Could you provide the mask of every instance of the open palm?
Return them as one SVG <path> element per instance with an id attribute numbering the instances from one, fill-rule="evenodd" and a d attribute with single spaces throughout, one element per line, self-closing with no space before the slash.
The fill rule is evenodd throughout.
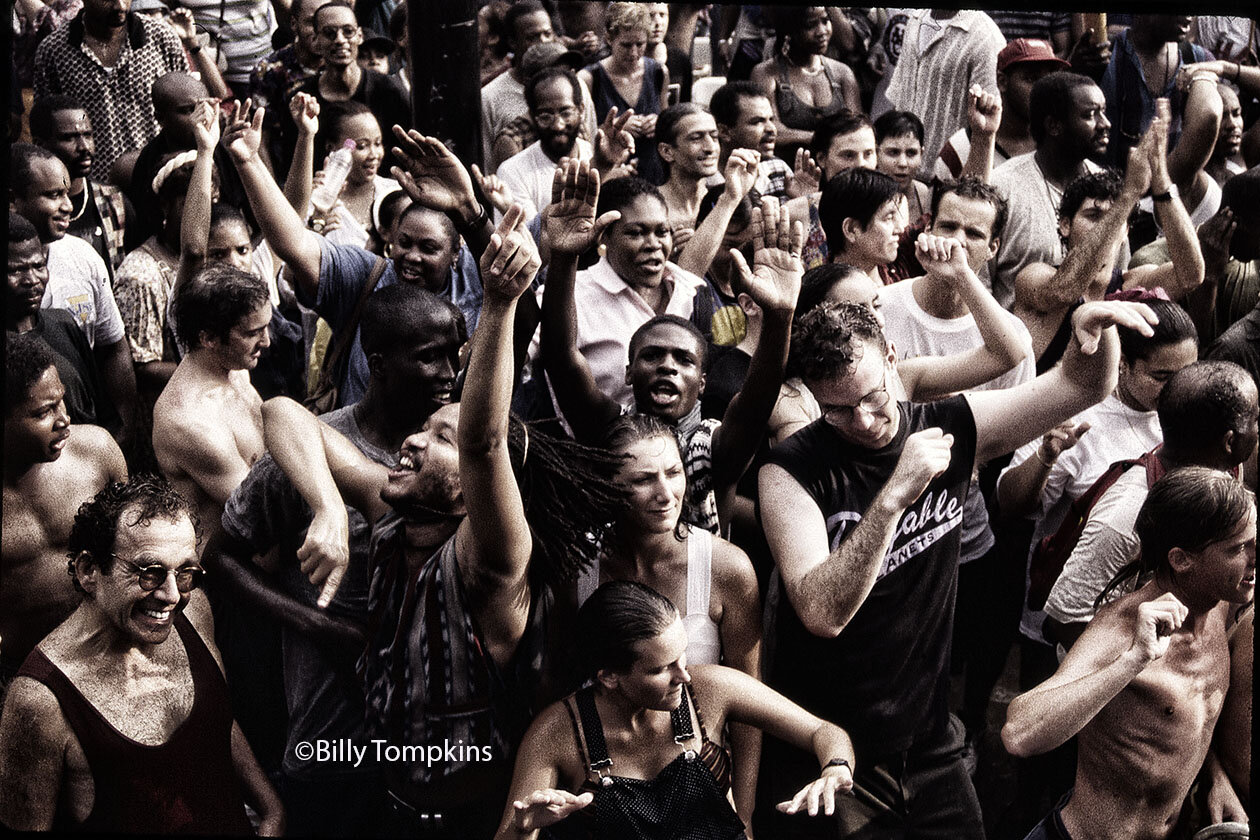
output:
<path id="1" fill-rule="evenodd" d="M 552 187 L 552 202 L 544 211 L 542 231 L 552 253 L 580 254 L 590 248 L 604 228 L 621 216 L 615 211 L 605 214 L 597 220 L 595 214 L 600 185 L 599 173 L 586 162 L 565 158 L 555 170 Z"/>
<path id="2" fill-rule="evenodd" d="M 425 136 L 414 130 L 406 131 L 395 125 L 394 131 L 397 144 L 393 149 L 394 154 L 402 163 L 402 167 L 394 167 L 393 173 L 413 200 L 440 212 L 454 211 L 476 201 L 471 180 L 461 161 L 438 139 Z"/>
<path id="3" fill-rule="evenodd" d="M 731 253 L 742 281 L 743 289 L 764 310 L 792 311 L 795 307 L 804 270 L 801 256 L 803 244 L 803 228 L 800 222 L 791 223 L 787 212 L 781 212 L 776 199 L 768 198 L 753 213 L 754 264 L 751 271 L 739 250 L 733 249 Z"/>

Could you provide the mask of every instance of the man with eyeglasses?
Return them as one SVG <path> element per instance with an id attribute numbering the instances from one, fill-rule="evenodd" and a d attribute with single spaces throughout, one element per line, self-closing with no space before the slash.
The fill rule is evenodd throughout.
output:
<path id="1" fill-rule="evenodd" d="M 55 351 L 33 330 L 19 332 L 10 330 L 6 335 L 5 396 L 3 456 L 3 504 L 0 528 L 0 653 L 0 693 L 35 645 L 73 611 L 79 599 L 65 575 L 65 551 L 72 523 L 80 505 L 109 482 L 126 479 L 127 471 L 121 451 L 107 432 L 97 426 L 73 423 L 65 408 L 66 389 L 58 372 L 59 360 Z M 9 258 L 11 291 L 14 262 L 33 256 L 30 250 L 12 242 Z M 59 329 L 76 334 L 77 328 L 70 322 Z M 5 313 L 13 310 L 12 295 Z M 0 777 L 6 774 L 0 763 Z"/>
<path id="2" fill-rule="evenodd" d="M 258 833 L 270 837 L 284 832 L 284 810 L 231 714 L 207 602 L 195 591 L 201 578 L 192 508 L 163 478 L 141 477 L 109 484 L 83 505 L 68 536 L 70 577 L 82 597 L 79 607 L 30 653 L 10 688 L 0 722 L 0 822 L 19 831 L 67 830 L 138 834 L 252 834 L 246 803 L 259 815 Z"/>
<path id="3" fill-rule="evenodd" d="M 499 166 L 497 175 L 525 211 L 527 220 L 531 219 L 550 204 L 554 171 L 561 158 L 574 157 L 580 160 L 591 160 L 593 153 L 591 144 L 579 136 L 584 114 L 580 84 L 577 76 L 571 69 L 558 65 L 543 69 L 525 83 L 525 96 L 538 140 Z"/>
<path id="4" fill-rule="evenodd" d="M 1151 335 L 1149 309 L 1132 303 L 1086 303 L 1074 314 L 1074 339 L 1060 367 L 1013 389 L 970 393 L 927 404 L 902 402 L 895 359 L 872 312 L 854 304 L 824 304 L 798 320 L 790 351 L 824 415 L 776 448 L 759 476 L 761 519 L 787 595 L 778 611 L 776 653 L 767 682 L 807 708 L 846 729 L 855 741 L 857 796 L 837 802 L 836 819 L 806 825 L 767 806 L 796 772 L 815 760 L 771 737 L 764 740 L 756 831 L 773 837 L 984 837 L 978 801 L 962 759 L 962 727 L 949 713 L 949 659 L 965 497 L 975 465 L 1007 452 L 1100 400 L 1114 387 L 1118 363 L 1117 323 Z"/>
<path id="5" fill-rule="evenodd" d="M 295 91 L 309 94 L 317 99 L 322 109 L 335 102 L 358 101 L 369 107 L 385 133 L 395 124 L 407 127 L 412 125 L 410 98 L 398 78 L 360 67 L 358 63 L 358 53 L 364 37 L 352 6 L 347 0 L 332 0 L 316 9 L 314 21 L 314 47 L 323 60 L 321 71 Z M 283 127 L 283 146 L 286 161 L 291 159 L 297 137 L 297 128 L 285 104 L 273 103 L 271 111 L 278 111 Z M 392 143 L 387 140 L 385 157 L 380 170 L 386 173 L 399 162 L 392 154 Z"/>

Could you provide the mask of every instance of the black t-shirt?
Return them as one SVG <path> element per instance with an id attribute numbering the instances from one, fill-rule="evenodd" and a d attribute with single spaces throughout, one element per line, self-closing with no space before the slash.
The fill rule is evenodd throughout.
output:
<path id="1" fill-rule="evenodd" d="M 926 404 L 901 403 L 899 432 L 890 444 L 876 451 L 846 441 L 824 420 L 815 421 L 771 451 L 770 460 L 790 473 L 817 503 L 826 520 L 830 547 L 834 549 L 854 527 L 892 474 L 909 434 L 935 426 L 955 435 L 950 465 L 902 515 L 874 588 L 838 637 L 822 639 L 806 630 L 786 597 L 779 602 L 777 650 L 769 683 L 816 715 L 842 726 L 865 752 L 881 754 L 908 748 L 918 737 L 933 734 L 945 726 L 948 718 L 949 660 L 964 502 L 975 460 L 976 433 L 973 416 L 964 396 Z"/>
<path id="2" fill-rule="evenodd" d="M 385 156 L 378 171 L 381 176 L 389 176 L 391 167 L 399 163 L 391 151 L 394 144 L 393 125 L 398 124 L 410 129 L 412 122 L 410 100 L 405 89 L 396 77 L 383 74 L 375 70 L 363 69 L 359 86 L 348 99 L 366 105 L 376 118 L 380 126 L 385 149 Z M 296 146 L 297 128 L 286 107 L 281 115 L 282 141 L 290 159 Z M 323 114 L 329 113 L 328 109 L 336 107 L 338 103 L 326 99 L 320 92 L 318 74 L 305 82 L 297 91 L 309 94 L 318 100 Z M 324 151 L 317 148 L 315 167 L 317 171 L 323 168 Z"/>
<path id="3" fill-rule="evenodd" d="M 743 350 L 733 347 L 722 349 L 714 356 L 706 374 L 706 383 L 701 402 L 702 418 L 722 420 L 732 399 L 742 388 L 751 364 L 751 356 Z"/>

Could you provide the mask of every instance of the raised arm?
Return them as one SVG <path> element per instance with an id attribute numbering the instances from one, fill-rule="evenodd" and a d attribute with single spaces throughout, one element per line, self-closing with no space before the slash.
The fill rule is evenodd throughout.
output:
<path id="1" fill-rule="evenodd" d="M 1182 117 L 1182 130 L 1176 147 L 1168 155 L 1168 170 L 1179 191 L 1189 194 L 1198 179 L 1209 177 L 1202 171 L 1210 159 L 1218 136 L 1224 108 L 1218 88 L 1218 75 L 1200 64 L 1190 73 Z M 1159 100 L 1156 108 L 1168 109 L 1167 100 Z"/>
<path id="2" fill-rule="evenodd" d="M 1114 390 L 1118 375 L 1119 341 L 1115 326 L 1127 326 L 1147 336 L 1152 334 L 1151 324 L 1157 322 L 1154 313 L 1142 304 L 1114 302 L 1085 303 L 1072 314 L 1073 337 L 1061 364 L 1036 379 L 1012 389 L 968 393 L 967 397 L 975 419 L 977 434 L 977 464 L 1007 453 L 1102 400 Z"/>
<path id="3" fill-rule="evenodd" d="M 1090 428 L 1090 424 L 1086 422 L 1075 424 L 1069 421 L 1060 424 L 1046 433 L 1031 456 L 1004 473 L 1000 478 L 997 485 L 998 502 L 1003 516 L 1012 518 L 1029 516 L 1037 509 L 1038 503 L 1061 453 L 1073 447 Z"/>
<path id="4" fill-rule="evenodd" d="M 894 471 L 851 532 L 830 551 L 825 520 L 815 501 L 785 469 L 773 463 L 763 467 L 758 477 L 764 530 L 788 597 L 806 629 L 820 637 L 834 637 L 843 630 L 873 588 L 903 512 L 923 493 L 932 480 L 949 468 L 953 436 L 931 427 L 909 436 Z"/>
<path id="5" fill-rule="evenodd" d="M 166 21 L 179 38 L 183 47 L 191 59 L 191 69 L 199 74 L 210 96 L 221 99 L 231 98 L 232 93 L 222 76 L 217 65 L 216 58 L 212 52 L 203 48 L 199 42 L 194 16 L 189 8 L 181 7 L 172 10 Z"/>
<path id="6" fill-rule="evenodd" d="M 1068 252 L 1058 270 L 1048 271 L 1041 263 L 1025 267 L 1016 278 L 1017 311 L 1025 308 L 1040 313 L 1066 309 L 1093 288 L 1105 288 L 1110 279 L 1120 242 L 1126 234 L 1128 217 L 1137 203 L 1150 187 L 1152 175 L 1150 164 L 1151 152 L 1160 131 L 1166 132 L 1166 124 L 1157 116 L 1137 146 L 1130 150 L 1129 162 L 1120 194 L 1085 238 Z"/>
<path id="7" fill-rule="evenodd" d="M 316 298 L 319 279 L 321 256 L 319 234 L 307 229 L 303 220 L 290 204 L 259 155 L 264 109 L 260 107 L 252 110 L 250 99 L 242 106 L 237 106 L 225 134 L 228 150 L 236 166 L 249 203 L 268 243 L 277 257 L 284 261 L 291 276 L 309 298 Z"/>
<path id="8" fill-rule="evenodd" d="M 511 606 L 520 604 L 532 550 L 532 539 L 510 459 L 507 441 L 514 376 L 512 329 L 517 299 L 529 288 L 540 266 L 539 256 L 524 221 L 524 212 L 517 206 L 510 206 L 480 261 L 485 294 L 477 329 L 473 335 L 458 427 L 459 465 L 462 494 L 469 515 L 459 527 L 457 547 L 459 563 L 467 581 L 473 581 L 480 597 L 488 599 L 487 612 L 523 633 L 524 614 Z"/>
<path id="9" fill-rule="evenodd" d="M 320 104 L 315 97 L 305 93 L 297 93 L 289 103 L 290 113 L 298 129 L 297 141 L 284 186 L 284 195 L 299 217 L 305 218 L 308 212 L 316 157 L 314 143 L 319 127 Z"/>
<path id="10" fill-rule="evenodd" d="M 1007 720 L 1001 732 L 1003 743 L 1011 754 L 1021 758 L 1044 753 L 1064 743 L 1079 732 L 1151 662 L 1161 658 L 1167 650 L 1173 633 L 1186 618 L 1188 611 L 1171 592 L 1137 606 L 1136 610 L 1110 609 L 1100 613 L 1072 647 L 1054 675 L 1042 684 L 1014 699 L 1008 707 Z"/>
<path id="11" fill-rule="evenodd" d="M 1018 366 L 1033 351 L 1009 317 L 968 264 L 966 250 L 957 239 L 924 233 L 916 241 L 916 255 L 930 277 L 937 277 L 954 289 L 968 306 L 983 340 L 982 346 L 945 357 L 927 356 L 901 361 L 899 368 L 908 399 L 923 402 L 978 386 Z"/>
<path id="12" fill-rule="evenodd" d="M 396 124 L 393 128 L 396 143 L 391 152 L 403 165 L 392 167 L 391 172 L 412 200 L 445 214 L 451 219 L 476 259 L 480 261 L 488 245 L 493 228 L 488 215 L 477 200 L 469 173 L 459 159 L 437 138 L 426 136 L 415 130 L 406 131 Z"/>
<path id="13" fill-rule="evenodd" d="M 1125 272 L 1124 287 L 1142 286 L 1147 288 L 1162 287 L 1172 299 L 1178 300 L 1189 294 L 1203 282 L 1205 269 L 1204 258 L 1199 246 L 1197 233 L 1183 202 L 1177 194 L 1167 199 L 1154 199 L 1154 212 L 1166 238 L 1171 260 L 1158 266 L 1142 267 Z M 1149 157 L 1151 173 L 1150 192 L 1153 197 L 1169 195 L 1172 182 L 1168 166 L 1167 130 L 1156 132 L 1149 150 Z M 1165 99 L 1157 102 L 1158 113 L 1163 117 L 1169 108 Z"/>
<path id="14" fill-rule="evenodd" d="M 996 142 L 996 134 L 1001 123 L 1002 109 L 1000 96 L 985 91 L 981 85 L 974 83 L 968 93 L 968 122 L 970 129 L 970 146 L 967 159 L 961 171 L 960 176 L 973 176 L 986 183 L 990 183 Z"/>
<path id="15" fill-rule="evenodd" d="M 724 169 L 724 189 L 711 210 L 685 245 L 676 263 L 682 268 L 700 277 L 705 276 L 720 247 L 732 217 L 739 204 L 748 193 L 756 181 L 760 153 L 754 150 L 734 149 Z"/>
<path id="16" fill-rule="evenodd" d="M 541 359 L 562 413 L 580 442 L 597 443 L 610 424 L 620 413 L 620 407 L 598 389 L 588 364 L 577 348 L 577 319 L 574 295 L 578 257 L 597 240 L 600 232 L 620 216 L 618 210 L 608 213 L 596 220 L 595 214 L 600 178 L 588 163 L 565 158 L 553 177 L 552 204 L 544 211 L 542 234 L 544 246 L 552 254 L 542 301 Z"/>
<path id="17" fill-rule="evenodd" d="M 180 255 L 176 289 L 185 284 L 205 265 L 212 211 L 212 178 L 214 166 L 213 153 L 219 141 L 220 133 L 218 108 L 210 101 L 203 101 L 196 106 L 194 129 L 197 155 L 189 183 L 181 222 Z"/>
<path id="18" fill-rule="evenodd" d="M 767 197 L 753 214 L 754 267 L 751 271 L 739 251 L 732 248 L 731 255 L 745 291 L 763 310 L 762 331 L 743 385 L 728 406 L 713 443 L 714 489 L 720 499 L 735 485 L 751 462 L 762 439 L 779 393 L 787 358 L 791 324 L 804 270 L 801 258 L 804 234 L 801 223 L 791 224 L 775 199 Z"/>

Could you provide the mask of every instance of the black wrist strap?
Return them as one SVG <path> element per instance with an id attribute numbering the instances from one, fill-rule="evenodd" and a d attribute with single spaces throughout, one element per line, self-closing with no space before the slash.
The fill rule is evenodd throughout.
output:
<path id="1" fill-rule="evenodd" d="M 479 213 L 471 222 L 464 224 L 456 221 L 456 230 L 462 235 L 479 232 L 490 219 L 489 215 L 483 205 L 478 204 Z"/>
<path id="2" fill-rule="evenodd" d="M 822 767 L 820 773 L 832 767 L 844 767 L 852 770 L 852 766 L 848 760 L 841 758 L 833 758 Z"/>

